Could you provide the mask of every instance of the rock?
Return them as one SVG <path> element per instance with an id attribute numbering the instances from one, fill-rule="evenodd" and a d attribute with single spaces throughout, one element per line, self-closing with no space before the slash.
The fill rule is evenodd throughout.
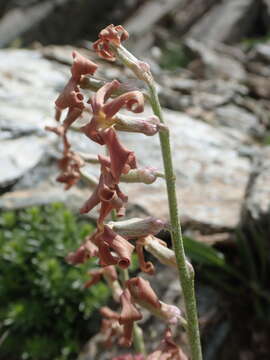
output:
<path id="1" fill-rule="evenodd" d="M 153 25 L 166 16 L 170 12 L 180 6 L 183 0 L 161 0 L 157 1 L 155 0 L 146 1 L 127 21 L 125 21 L 123 25 L 128 32 L 130 33 L 131 37 L 129 41 L 132 45 L 133 50 L 138 53 L 138 52 L 142 52 L 150 47 L 154 39 L 152 33 L 148 30 L 152 29 Z"/>
<path id="2" fill-rule="evenodd" d="M 268 226 L 268 222 L 270 210 L 270 189 L 269 185 L 270 181 L 270 146 L 261 149 L 257 154 L 254 161 L 253 169 L 248 188 L 247 187 L 246 197 L 243 208 L 243 214 L 242 223 L 246 225 L 251 222 L 258 224 L 263 224 Z"/>
<path id="3" fill-rule="evenodd" d="M 7 210 L 14 210 L 23 209 L 27 207 L 34 206 L 38 206 L 45 205 L 56 202 L 60 202 L 65 203 L 68 207 L 77 212 L 78 212 L 82 204 L 87 198 L 89 190 L 84 189 L 84 190 L 74 187 L 68 191 L 64 190 L 63 186 L 59 186 L 59 184 L 54 186 L 48 183 L 46 185 L 45 183 L 40 186 L 34 189 L 17 190 L 17 191 L 5 193 L 4 195 L 0 197 L 0 209 Z"/>
<path id="4" fill-rule="evenodd" d="M 262 44 L 258 44 L 254 46 L 249 55 L 249 60 L 254 61 L 261 61 L 266 63 L 269 64 L 270 60 L 270 43 L 264 43 Z"/>
<path id="5" fill-rule="evenodd" d="M 225 126 L 230 128 L 234 128 L 238 129 L 242 133 L 248 134 L 253 137 L 262 138 L 265 133 L 265 129 L 259 122 L 258 118 L 250 112 L 233 104 L 229 104 L 221 107 L 218 107 L 215 111 L 215 119 L 220 125 Z"/>
<path id="6" fill-rule="evenodd" d="M 222 42 L 229 43 L 234 43 L 240 40 L 244 37 L 248 35 L 249 30 L 254 26 L 261 2 L 252 0 L 223 0 L 211 8 L 209 12 L 198 21 L 191 29 L 188 33 L 188 37 L 193 38 L 207 44 Z"/>
<path id="7" fill-rule="evenodd" d="M 197 76 L 209 79 L 217 78 L 229 79 L 233 79 L 239 81 L 244 81 L 246 77 L 245 69 L 240 62 L 231 57 L 224 55 L 220 55 L 215 51 L 207 47 L 203 44 L 191 38 L 188 38 L 185 43 L 188 49 L 193 55 L 198 60 L 193 61 L 189 66 L 197 75 Z"/>
<path id="8" fill-rule="evenodd" d="M 16 192 L 21 191 L 25 192 L 21 204 L 46 201 L 46 193 L 56 194 L 58 188 L 54 181 L 49 181 L 51 190 L 39 190 L 44 183 L 48 184 L 48 170 L 41 171 L 42 160 L 49 151 L 56 151 L 54 144 L 59 142 L 56 135 L 42 132 L 45 124 L 53 124 L 53 102 L 69 75 L 69 71 L 66 66 L 43 59 L 38 51 L 7 50 L 0 52 L 0 57 L 2 65 L 0 75 L 1 86 L 0 109 L 0 122 L 5 121 L 6 130 L 13 134 L 12 140 L 1 140 L 3 161 L 8 163 L 9 172 L 2 175 L 2 182 L 9 180 L 15 181 L 22 177 L 25 172 L 33 169 L 28 176 L 24 176 L 16 186 Z M 234 228 L 239 220 L 241 204 L 250 172 L 250 162 L 246 154 L 242 157 L 243 147 L 238 137 L 178 112 L 165 110 L 164 114 L 171 130 L 177 180 L 177 188 L 183 217 L 187 223 L 191 221 L 196 228 L 227 230 Z M 128 194 L 130 201 L 129 209 L 137 212 L 168 218 L 167 200 L 164 180 L 160 179 L 151 186 L 139 184 L 122 184 L 123 190 Z M 120 135 L 126 145 L 137 153 L 139 166 L 153 166 L 163 170 L 158 140 L 158 136 L 146 137 L 144 135 L 124 133 Z M 89 140 L 84 136 L 73 131 L 69 136 L 75 150 L 96 154 L 105 150 Z M 98 166 L 92 164 L 89 171 L 98 177 L 99 170 Z M 11 192 L 1 198 L 6 200 L 13 196 Z M 32 126 L 33 135 L 24 135 L 30 131 Z M 23 129 L 24 124 L 30 124 L 27 129 Z M 31 190 L 31 178 L 35 180 Z M 87 190 L 87 197 L 93 190 Z M 56 155 L 46 155 L 51 159 Z M 51 160 L 44 164 L 47 168 Z M 16 148 L 15 158 L 12 151 Z M 16 158 L 16 167 L 12 161 Z M 236 129 L 234 134 L 241 134 Z M 151 111 L 146 108 L 146 114 Z M 90 216 L 97 216 L 91 212 Z M 35 196 L 35 187 L 38 194 Z M 6 109 L 1 113 L 1 108 Z M 39 200 L 42 194 L 43 200 Z M 54 196 L 48 196 L 51 200 Z"/>
<path id="9" fill-rule="evenodd" d="M 4 187 L 11 183 L 16 181 L 31 169 L 36 166 L 41 159 L 45 152 L 46 147 L 47 143 L 42 139 L 32 136 L 26 136 L 13 140 L 5 140 L 0 142 L 0 167 L 5 171 L 1 171 L 0 178 L 0 187 Z"/>
<path id="10" fill-rule="evenodd" d="M 270 99 L 270 83 L 269 78 L 267 78 L 260 76 L 254 75 L 250 75 L 247 79 L 247 85 L 249 86 L 251 94 L 261 98 Z"/>

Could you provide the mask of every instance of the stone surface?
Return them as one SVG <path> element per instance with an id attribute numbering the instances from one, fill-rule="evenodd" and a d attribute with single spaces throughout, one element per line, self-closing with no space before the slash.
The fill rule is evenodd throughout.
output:
<path id="1" fill-rule="evenodd" d="M 233 79 L 239 81 L 244 81 L 246 77 L 245 70 L 241 63 L 233 58 L 227 55 L 222 55 L 213 50 L 209 47 L 207 47 L 202 43 L 191 38 L 188 38 L 185 43 L 187 47 L 197 59 L 188 67 L 200 77 L 211 79 L 217 77 L 225 79 Z"/>
<path id="2" fill-rule="evenodd" d="M 249 0 L 223 0 L 217 4 L 199 21 L 192 28 L 188 34 L 189 36 L 205 43 L 220 42 L 225 42 L 230 43 L 238 41 L 245 35 L 247 34 L 250 28 L 254 25 L 259 9 L 259 1 Z"/>
<path id="3" fill-rule="evenodd" d="M 232 104 L 229 104 L 224 106 L 216 108 L 215 115 L 216 120 L 220 125 L 232 128 L 235 128 L 239 130 L 243 133 L 259 138 L 263 136 L 265 130 L 263 126 L 259 122 L 258 118 L 253 114 L 244 109 Z"/>
<path id="4" fill-rule="evenodd" d="M 38 138 L 33 136 L 26 136 L 13 140 L 5 140 L 0 142 L 0 166 L 2 170 L 0 174 L 0 187 L 4 187 L 9 184 L 17 180 L 38 164 L 42 157 L 45 153 L 46 144 L 43 139 Z"/>
<path id="5" fill-rule="evenodd" d="M 243 222 L 247 221 L 250 218 L 256 222 L 258 222 L 266 220 L 268 224 L 268 222 L 270 211 L 270 186 L 269 188 L 270 180 L 270 145 L 260 150 L 255 158 L 254 163 L 252 174 L 249 185 L 247 191 L 245 204 L 243 210 L 244 218 Z"/>
<path id="6" fill-rule="evenodd" d="M 245 157 L 242 144 L 239 140 L 241 133 L 235 130 L 235 136 L 226 131 L 194 119 L 180 112 L 165 110 L 165 117 L 171 129 L 175 167 L 177 178 L 177 186 L 183 219 L 198 228 L 225 229 L 235 228 L 239 220 L 242 201 L 250 171 L 250 160 Z M 38 166 L 16 184 L 17 199 L 22 199 L 20 203 L 25 205 L 57 198 L 54 194 L 58 192 L 55 182 L 49 180 L 50 190 L 40 191 L 48 182 L 48 170 L 41 171 L 43 158 L 45 168 L 51 165 L 55 160 L 58 149 L 56 135 L 43 132 L 44 125 L 53 123 L 53 102 L 68 76 L 69 72 L 67 67 L 58 63 L 45 60 L 38 51 L 27 51 L 7 50 L 0 53 L 1 64 L 0 81 L 1 85 L 0 109 L 6 109 L 0 115 L 0 124 L 5 124 L 5 131 L 9 133 L 9 140 L 2 140 L 1 145 L 5 150 L 7 143 L 22 144 L 14 146 L 19 154 L 14 157 L 20 159 L 25 155 L 28 162 L 21 172 L 11 168 L 12 160 L 9 164 L 12 176 L 2 175 L 7 179 L 17 179 L 23 175 L 26 170 Z M 164 180 L 160 179 L 151 186 L 136 184 L 123 184 L 123 190 L 130 196 L 130 210 L 134 209 L 142 214 L 151 214 L 168 219 L 167 203 Z M 122 133 L 121 137 L 126 145 L 136 152 L 139 166 L 152 166 L 162 169 L 162 164 L 158 136 L 149 137 L 139 134 Z M 104 150 L 77 132 L 72 132 L 70 138 L 75 150 L 91 153 L 97 153 Z M 9 193 L 2 197 L 3 201 L 0 206 L 5 207 L 7 203 L 11 204 L 16 194 Z M 97 165 L 92 165 L 87 168 L 97 177 L 99 170 Z M 31 189 L 31 176 L 33 180 L 34 189 Z M 36 140 L 28 141 L 29 136 Z M 90 195 L 92 189 L 85 192 Z M 9 157 L 3 156 L 4 162 Z M 45 146 L 44 157 L 42 150 Z M 89 215 L 96 217 L 95 213 Z M 32 131 L 33 135 L 27 135 Z"/>

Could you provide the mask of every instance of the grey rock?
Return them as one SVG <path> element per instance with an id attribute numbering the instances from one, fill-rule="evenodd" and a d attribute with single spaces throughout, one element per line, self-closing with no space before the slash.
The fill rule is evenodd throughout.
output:
<path id="1" fill-rule="evenodd" d="M 261 138 L 263 137 L 265 132 L 265 128 L 259 123 L 259 119 L 253 114 L 244 109 L 232 104 L 225 105 L 227 106 L 218 107 L 215 111 L 215 119 L 220 125 L 240 130 L 240 132 L 253 136 Z"/>
<path id="2" fill-rule="evenodd" d="M 254 46 L 249 55 L 249 60 L 256 61 L 262 61 L 269 64 L 270 60 L 270 43 L 265 43 L 261 44 L 258 44 Z"/>
<path id="3" fill-rule="evenodd" d="M 267 146 L 259 151 L 256 156 L 254 160 L 254 164 L 252 173 L 246 195 L 246 199 L 243 208 L 243 218 L 242 222 L 245 224 L 251 220 L 257 223 L 265 221 L 265 219 L 268 224 L 269 215 L 270 211 L 270 186 L 269 188 L 270 180 L 270 146 Z"/>
<path id="4" fill-rule="evenodd" d="M 37 206 L 46 205 L 55 202 L 61 202 L 66 204 L 70 208 L 76 212 L 78 212 L 82 204 L 87 198 L 89 191 L 80 189 L 75 187 L 69 190 L 70 191 L 65 191 L 62 186 L 57 185 L 51 186 L 53 185 L 49 183 L 45 183 L 36 188 L 19 190 L 11 192 L 6 193 L 0 197 L 0 208 L 4 210 L 14 210 L 23 209 L 27 207 L 34 206 L 39 205 Z"/>
<path id="5" fill-rule="evenodd" d="M 5 140 L 0 142 L 0 166 L 2 170 L 0 176 L 0 186 L 2 187 L 17 180 L 30 170 L 32 168 L 38 164 L 44 154 L 45 154 L 46 142 L 42 139 L 32 136 L 28 136 L 13 140 Z"/>
<path id="6" fill-rule="evenodd" d="M 191 38 L 188 38 L 185 43 L 187 47 L 193 54 L 198 60 L 190 64 L 189 68 L 193 70 L 199 77 L 210 78 L 212 79 L 216 77 L 226 79 L 233 79 L 239 81 L 244 81 L 246 77 L 246 73 L 244 68 L 242 64 L 238 61 L 231 57 L 227 55 L 223 55 L 219 54 L 211 48 L 206 46 L 202 43 L 195 40 Z"/>
<path id="7" fill-rule="evenodd" d="M 214 42 L 218 43 L 219 42 L 232 43 L 241 40 L 248 32 L 254 24 L 259 10 L 259 1 L 249 0 L 223 0 L 211 8 L 212 9 L 193 26 L 188 34 L 190 37 L 208 44 Z"/>
<path id="8" fill-rule="evenodd" d="M 241 204 L 250 172 L 250 163 L 249 158 L 240 154 L 242 146 L 238 136 L 233 136 L 225 131 L 204 123 L 178 112 L 165 110 L 164 115 L 171 129 L 174 157 L 177 179 L 177 189 L 183 217 L 187 222 L 191 221 L 199 228 L 234 228 L 239 220 Z M 1 90 L 0 105 L 6 110 L 1 113 L 0 119 L 5 125 L 6 131 L 17 133 L 37 129 L 34 135 L 25 135 L 16 139 L 15 134 L 12 140 L 1 140 L 1 158 L 8 170 L 2 174 L 2 181 L 18 180 L 31 169 L 42 166 L 41 161 L 50 149 L 56 149 L 54 145 L 58 140 L 56 135 L 42 133 L 45 124 L 53 124 L 53 102 L 69 75 L 69 71 L 66 66 L 43 59 L 38 51 L 26 51 L 8 50 L 0 52 L 1 67 L 0 76 Z M 136 209 L 137 213 L 148 214 L 168 219 L 166 192 L 164 180 L 160 179 L 151 186 L 140 184 L 122 184 L 123 190 L 128 194 L 130 203 L 129 210 Z M 146 137 L 143 134 L 120 134 L 124 144 L 136 152 L 139 166 L 153 166 L 162 170 L 162 164 L 158 136 Z M 48 172 L 32 171 L 30 176 L 24 176 L 16 186 L 16 192 L 21 191 L 27 192 L 20 206 L 50 199 L 57 199 L 56 195 L 49 196 L 49 190 L 39 191 L 42 185 L 42 176 L 47 184 Z M 69 136 L 75 150 L 96 154 L 105 150 L 101 147 L 90 141 L 83 135 L 73 131 Z M 51 194 L 56 194 L 59 189 L 54 182 L 49 181 Z M 93 175 L 98 176 L 99 170 L 98 166 L 92 164 L 89 168 Z M 29 178 L 37 179 L 33 182 L 39 194 L 35 196 L 35 189 L 31 189 Z M 16 195 L 9 193 L 1 197 L 6 201 Z M 91 194 L 92 188 L 86 192 L 86 197 Z M 28 129 L 22 129 L 27 123 Z M 151 113 L 147 107 L 146 113 Z M 241 134 L 235 129 L 235 134 Z M 43 200 L 38 200 L 42 194 Z M 96 213 L 89 215 L 95 217 Z"/>

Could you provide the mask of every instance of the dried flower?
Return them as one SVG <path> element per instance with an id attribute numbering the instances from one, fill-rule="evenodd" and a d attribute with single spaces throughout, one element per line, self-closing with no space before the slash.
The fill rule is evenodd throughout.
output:
<path id="1" fill-rule="evenodd" d="M 146 360 L 188 360 L 187 356 L 184 354 L 180 347 L 177 346 L 174 342 L 172 338 L 172 334 L 170 329 L 167 329 L 165 333 L 165 334 L 164 338 L 156 351 L 146 357 Z"/>
<path id="2" fill-rule="evenodd" d="M 130 279 L 125 283 L 130 292 L 133 300 L 136 303 L 150 311 L 152 314 L 161 318 L 170 324 L 174 324 L 181 320 L 181 314 L 180 309 L 173 305 L 168 305 L 160 301 L 155 293 L 151 287 L 149 282 L 142 278 L 139 277 Z"/>
<path id="3" fill-rule="evenodd" d="M 142 317 L 141 313 L 139 312 L 133 303 L 132 300 L 130 293 L 128 289 L 125 289 L 122 294 L 120 298 L 122 306 L 122 309 L 121 314 L 118 322 L 124 326 L 124 334 L 121 343 L 124 346 L 130 346 L 132 343 L 133 322 L 140 320 Z"/>
<path id="4" fill-rule="evenodd" d="M 127 40 L 129 36 L 128 32 L 124 29 L 121 25 L 115 26 L 112 24 L 103 29 L 99 34 L 99 38 L 93 45 L 94 50 L 99 54 L 99 56 L 105 59 L 110 61 L 114 61 L 115 57 L 113 52 L 110 47 L 110 43 L 117 47 L 120 46 L 121 42 Z"/>

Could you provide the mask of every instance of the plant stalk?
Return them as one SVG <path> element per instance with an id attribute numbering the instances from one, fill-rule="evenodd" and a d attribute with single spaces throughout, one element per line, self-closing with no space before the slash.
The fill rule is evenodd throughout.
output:
<path id="1" fill-rule="evenodd" d="M 181 226 L 179 218 L 177 199 L 175 182 L 176 178 L 174 173 L 170 143 L 169 130 L 158 133 L 159 134 L 166 182 L 170 216 L 171 226 L 171 235 L 176 258 L 177 266 L 185 303 L 187 323 L 187 330 L 192 360 L 202 360 L 202 356 L 200 340 L 196 302 L 194 286 L 194 271 L 190 269 L 187 264 L 185 254 Z M 149 89 L 151 106 L 155 115 L 158 116 L 161 122 L 165 123 L 158 97 L 156 88 L 153 80 L 147 83 Z"/>
<path id="2" fill-rule="evenodd" d="M 199 329 L 194 284 L 194 271 L 192 267 L 186 260 L 180 221 L 179 219 L 177 199 L 175 182 L 176 180 L 174 172 L 171 150 L 170 141 L 169 129 L 165 127 L 159 134 L 166 182 L 171 225 L 171 235 L 176 258 L 177 266 L 185 304 L 187 323 L 187 331 L 191 355 L 191 360 L 202 360 L 202 355 Z M 132 70 L 136 76 L 147 84 L 149 92 L 149 100 L 154 114 L 160 119 L 161 123 L 165 124 L 157 92 L 156 86 L 148 65 L 139 60 L 124 47 L 121 45 L 118 47 L 113 47 L 113 49 L 124 64 Z"/>

